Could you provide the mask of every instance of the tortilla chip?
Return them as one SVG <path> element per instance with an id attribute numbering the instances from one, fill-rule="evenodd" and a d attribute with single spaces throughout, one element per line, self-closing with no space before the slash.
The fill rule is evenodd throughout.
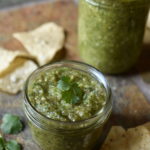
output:
<path id="1" fill-rule="evenodd" d="M 146 124 L 139 126 L 135 128 L 131 128 L 126 131 L 121 127 L 117 126 L 112 127 L 112 128 L 107 137 L 101 149 L 99 150 L 150 150 L 150 123 L 146 123 Z"/>
<path id="2" fill-rule="evenodd" d="M 150 43 L 150 30 L 148 28 L 145 30 L 144 43 L 149 45 Z"/>
<path id="3" fill-rule="evenodd" d="M 127 148 L 127 144 L 126 144 L 127 142 L 125 133 L 126 133 L 125 129 L 121 128 L 123 127 L 117 126 L 113 126 L 110 131 L 102 147 L 101 146 L 101 150 L 128 150 Z"/>
<path id="4" fill-rule="evenodd" d="M 0 74 L 5 71 L 14 60 L 18 57 L 22 57 L 27 56 L 27 53 L 17 50 L 18 51 L 11 51 L 7 50 L 4 48 L 0 47 Z"/>
<path id="5" fill-rule="evenodd" d="M 147 22 L 147 27 L 150 28 L 150 11 L 149 14 Z"/>
<path id="6" fill-rule="evenodd" d="M 15 94 L 19 92 L 23 87 L 24 83 L 29 75 L 36 69 L 37 69 L 37 66 L 33 61 L 25 59 L 26 58 L 17 58 L 5 72 L 3 72 L 3 73 L 0 77 L 0 90 L 13 94 Z"/>
<path id="7" fill-rule="evenodd" d="M 138 127 L 129 129 L 126 134 L 128 138 L 128 142 L 127 144 L 128 146 L 128 150 L 150 150 L 150 134 L 149 130 L 145 127 L 144 126 L 140 126 Z"/>
<path id="8" fill-rule="evenodd" d="M 149 130 L 150 133 L 150 122 L 149 122 L 142 125 L 143 126 L 148 130 Z"/>
<path id="9" fill-rule="evenodd" d="M 30 54 L 30 55 L 34 56 L 39 64 L 39 65 L 43 65 L 50 62 L 58 51 L 61 50 L 64 44 L 65 37 L 63 28 L 59 26 L 54 23 L 46 23 L 37 28 L 33 30 L 28 32 L 14 33 L 13 36 L 20 41 Z"/>

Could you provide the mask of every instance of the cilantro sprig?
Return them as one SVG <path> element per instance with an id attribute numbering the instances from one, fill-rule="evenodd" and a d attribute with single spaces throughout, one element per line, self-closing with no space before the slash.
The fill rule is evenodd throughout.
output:
<path id="1" fill-rule="evenodd" d="M 7 141 L 4 139 L 5 138 L 0 135 L 0 150 L 21 150 L 21 148 L 20 144 L 19 144 L 14 140 Z"/>
<path id="2" fill-rule="evenodd" d="M 16 134 L 20 132 L 23 128 L 23 125 L 19 117 L 20 116 L 18 116 L 11 114 L 5 114 L 2 119 L 2 123 L 0 127 L 3 133 L 8 134 Z M 13 140 L 5 140 L 5 139 L 0 133 L 0 150 L 21 150 L 21 146 L 17 141 Z"/>
<path id="3" fill-rule="evenodd" d="M 0 150 L 5 150 L 5 140 L 0 134 Z"/>
<path id="4" fill-rule="evenodd" d="M 8 134 L 16 134 L 20 132 L 22 130 L 23 126 L 21 121 L 19 117 L 15 115 L 9 114 L 5 114 L 2 119 L 2 123 L 0 127 L 3 132 L 3 133 Z"/>
<path id="5" fill-rule="evenodd" d="M 21 148 L 20 144 L 18 144 L 15 140 L 11 140 L 7 142 L 6 141 L 5 150 L 21 150 Z"/>
<path id="6" fill-rule="evenodd" d="M 72 82 L 68 76 L 63 76 L 58 82 L 57 87 L 60 91 L 61 89 L 62 99 L 64 100 L 68 103 L 72 104 L 76 104 L 80 103 L 83 98 L 83 94 L 84 94 L 82 89 L 79 87 L 77 83 Z"/>

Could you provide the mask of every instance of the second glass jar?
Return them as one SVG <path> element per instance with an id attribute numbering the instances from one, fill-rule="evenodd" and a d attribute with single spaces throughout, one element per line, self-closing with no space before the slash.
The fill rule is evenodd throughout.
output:
<path id="1" fill-rule="evenodd" d="M 148 14 L 149 6 L 149 0 L 126 0 L 128 1 L 120 0 L 115 0 L 111 1 L 107 0 L 80 0 L 79 9 L 79 49 L 81 57 L 84 61 L 96 67 L 105 73 L 113 74 L 120 73 L 124 72 L 131 68 L 136 62 L 139 57 L 142 48 L 142 44 L 145 26 Z"/>

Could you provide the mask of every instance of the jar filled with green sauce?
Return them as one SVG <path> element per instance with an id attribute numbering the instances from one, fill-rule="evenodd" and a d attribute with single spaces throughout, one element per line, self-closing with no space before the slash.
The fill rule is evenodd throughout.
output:
<path id="1" fill-rule="evenodd" d="M 115 74 L 124 72 L 134 66 L 138 59 L 141 52 L 144 32 L 150 4 L 150 0 L 80 0 L 79 5 L 79 23 L 78 27 L 79 41 L 79 49 L 81 57 L 84 61 L 94 66 L 99 69 L 104 73 Z"/>
<path id="2" fill-rule="evenodd" d="M 33 72 L 26 82 L 24 93 L 24 107 L 25 113 L 29 121 L 29 125 L 31 130 L 32 135 L 35 141 L 40 147 L 43 150 L 92 150 L 98 143 L 103 130 L 103 128 L 110 115 L 112 109 L 112 105 L 111 94 L 110 88 L 104 76 L 96 69 L 86 64 L 80 62 L 70 61 L 62 61 L 60 62 L 56 62 L 42 67 Z M 69 88 L 77 93 L 74 97 L 72 102 L 64 98 L 68 98 L 67 94 Z M 62 97 L 62 92 L 67 92 Z M 69 77 L 69 82 L 66 81 Z M 68 87 L 69 84 L 73 87 Z"/>

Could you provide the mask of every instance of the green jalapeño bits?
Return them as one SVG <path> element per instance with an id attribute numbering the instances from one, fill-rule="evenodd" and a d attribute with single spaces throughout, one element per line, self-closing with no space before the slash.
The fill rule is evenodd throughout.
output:
<path id="1" fill-rule="evenodd" d="M 65 67 L 61 68 L 53 69 L 52 70 L 41 73 L 40 75 L 35 78 L 32 84 L 29 88 L 29 99 L 34 108 L 41 113 L 49 118 L 56 120 L 63 121 L 77 121 L 86 119 L 97 113 L 105 104 L 105 94 L 103 86 L 98 83 L 98 81 L 88 74 L 75 69 Z"/>
<path id="2" fill-rule="evenodd" d="M 23 127 L 22 123 L 19 117 L 15 115 L 9 114 L 5 114 L 2 119 L 1 130 L 4 132 L 2 133 L 9 134 L 16 134 L 20 132 L 21 130 L 22 132 Z"/>
<path id="3" fill-rule="evenodd" d="M 105 73 L 114 74 L 121 73 L 126 71 L 132 67 L 137 61 L 141 52 L 144 32 L 145 30 L 145 26 L 149 9 L 150 4 L 150 0 L 79 0 L 79 27 L 78 25 L 79 32 L 79 49 L 81 57 L 84 61 L 96 67 Z"/>

